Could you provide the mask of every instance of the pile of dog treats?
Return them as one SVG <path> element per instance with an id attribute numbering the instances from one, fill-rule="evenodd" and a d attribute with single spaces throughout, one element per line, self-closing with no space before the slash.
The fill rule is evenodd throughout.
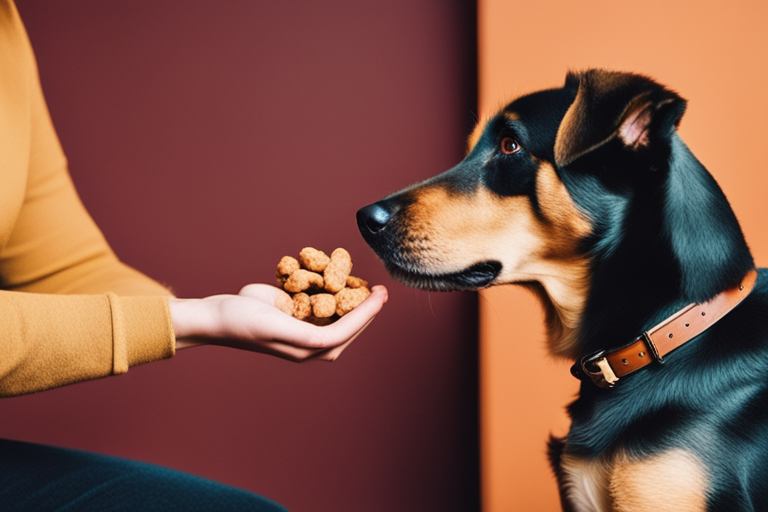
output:
<path id="1" fill-rule="evenodd" d="M 292 315 L 296 318 L 320 325 L 330 323 L 349 312 L 365 300 L 371 293 L 365 280 L 350 275 L 353 264 L 349 252 L 342 248 L 335 249 L 329 256 L 324 252 L 311 247 L 307 247 L 301 250 L 298 259 L 285 255 L 278 264 L 276 274 L 278 285 L 291 295 L 293 300 Z"/>

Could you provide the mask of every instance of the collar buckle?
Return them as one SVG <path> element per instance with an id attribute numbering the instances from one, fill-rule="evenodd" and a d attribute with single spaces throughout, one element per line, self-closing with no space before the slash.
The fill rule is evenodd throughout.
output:
<path id="1" fill-rule="evenodd" d="M 587 356 L 581 359 L 580 363 L 581 371 L 592 380 L 593 383 L 599 387 L 605 389 L 612 388 L 619 380 L 608 361 L 604 356 L 606 350 L 602 350 L 598 352 Z"/>

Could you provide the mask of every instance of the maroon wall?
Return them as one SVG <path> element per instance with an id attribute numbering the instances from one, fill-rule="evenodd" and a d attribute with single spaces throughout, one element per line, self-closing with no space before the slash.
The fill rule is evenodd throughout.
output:
<path id="1" fill-rule="evenodd" d="M 352 251 L 358 274 L 389 287 L 390 302 L 369 329 L 336 363 L 299 365 L 259 355 L 212 347 L 184 351 L 171 360 L 134 368 L 126 375 L 0 402 L 0 436 L 78 448 L 159 463 L 262 493 L 297 511 L 465 511 L 478 509 L 476 342 L 475 296 L 471 294 L 431 294 L 407 289 L 391 281 L 355 229 L 356 209 L 408 184 L 445 169 L 460 159 L 474 110 L 474 5 L 457 0 L 338 1 L 104 0 L 17 1 L 37 53 L 44 89 L 82 198 L 121 258 L 174 289 L 182 297 L 237 291 L 246 282 L 271 281 L 276 260 L 309 244 L 328 251 L 340 245 Z"/>

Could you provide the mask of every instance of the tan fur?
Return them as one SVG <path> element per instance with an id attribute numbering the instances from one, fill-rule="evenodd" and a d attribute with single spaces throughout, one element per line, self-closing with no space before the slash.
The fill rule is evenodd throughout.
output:
<path id="1" fill-rule="evenodd" d="M 552 237 L 552 244 L 550 248 L 553 256 L 569 257 L 574 255 L 577 243 L 591 232 L 591 226 L 586 216 L 578 210 L 566 188 L 557 175 L 555 169 L 551 164 L 545 162 L 540 164 L 537 179 L 536 191 L 541 210 L 548 222 L 548 236 Z"/>
<path id="2" fill-rule="evenodd" d="M 547 314 L 548 342 L 550 352 L 558 356 L 573 358 L 576 350 L 576 332 L 588 291 L 588 267 L 586 259 L 577 253 L 578 242 L 591 233 L 591 225 L 586 216 L 578 210 L 570 195 L 551 164 L 541 162 L 537 176 L 537 196 L 540 208 L 545 220 L 542 226 L 542 234 L 547 242 L 546 251 L 542 256 L 542 263 L 547 262 L 547 274 L 539 279 L 555 314 Z M 542 297 L 545 309 L 549 308 L 546 298 Z"/>
<path id="3" fill-rule="evenodd" d="M 609 461 L 600 460 L 592 461 L 563 455 L 561 467 L 565 475 L 563 486 L 565 490 L 564 497 L 571 505 L 574 512 L 612 512 L 613 508 L 609 491 L 612 465 Z"/>
<path id="4" fill-rule="evenodd" d="M 562 461 L 562 468 L 565 474 L 565 495 L 576 512 L 702 512 L 706 510 L 707 474 L 702 463 L 695 455 L 681 449 L 675 449 L 644 459 L 634 460 L 623 454 L 607 459 L 587 460 L 564 455 Z"/>
<path id="5" fill-rule="evenodd" d="M 549 345 L 554 354 L 566 357 L 573 356 L 577 323 L 582 311 L 587 292 L 587 261 L 577 253 L 577 242 L 590 233 L 591 226 L 586 216 L 579 211 L 550 163 L 540 163 L 537 179 L 537 197 L 544 219 L 535 215 L 529 199 L 523 196 L 498 197 L 482 187 L 472 195 L 453 193 L 439 186 L 423 188 L 415 194 L 416 200 L 408 209 L 405 219 L 407 231 L 404 242 L 405 250 L 429 273 L 449 273 L 463 270 L 480 261 L 493 260 L 501 261 L 503 269 L 495 284 L 523 282 L 540 282 L 544 291 L 540 296 L 547 306 L 552 305 L 553 315 L 549 315 Z"/>
<path id="6" fill-rule="evenodd" d="M 488 121 L 487 120 L 478 123 L 473 130 L 468 139 L 467 146 L 467 154 L 469 154 L 476 145 L 482 135 L 483 132 Z"/>
<path id="7" fill-rule="evenodd" d="M 610 492 L 613 499 L 615 512 L 702 512 L 706 510 L 707 474 L 701 461 L 692 454 L 680 449 L 675 449 L 642 461 L 633 461 L 623 457 L 616 460 L 610 487 Z"/>
<path id="8" fill-rule="evenodd" d="M 421 263 L 427 271 L 441 273 L 460 271 L 477 262 L 488 259 L 504 259 L 507 251 L 506 259 L 513 263 L 513 267 L 521 265 L 529 256 L 541 250 L 542 240 L 534 232 L 536 228 L 532 223 L 531 208 L 528 199 L 523 197 L 499 198 L 482 188 L 472 195 L 454 194 L 441 187 L 432 187 L 419 190 L 416 202 L 410 206 L 406 218 L 408 234 L 403 244 Z"/>

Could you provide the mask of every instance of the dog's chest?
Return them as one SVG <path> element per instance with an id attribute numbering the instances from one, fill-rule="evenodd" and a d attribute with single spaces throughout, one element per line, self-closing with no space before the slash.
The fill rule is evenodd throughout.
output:
<path id="1" fill-rule="evenodd" d="M 564 494 L 575 512 L 702 512 L 706 510 L 709 476 L 701 460 L 689 451 L 677 448 L 642 458 L 630 458 L 622 454 L 609 458 L 586 459 L 563 455 L 561 465 L 564 477 Z"/>
<path id="2" fill-rule="evenodd" d="M 611 503 L 609 490 L 610 474 L 610 465 L 602 460 L 589 460 L 572 457 L 563 456 L 561 468 L 565 476 L 563 483 L 566 491 L 565 495 L 576 512 L 609 512 L 613 510 Z"/>

